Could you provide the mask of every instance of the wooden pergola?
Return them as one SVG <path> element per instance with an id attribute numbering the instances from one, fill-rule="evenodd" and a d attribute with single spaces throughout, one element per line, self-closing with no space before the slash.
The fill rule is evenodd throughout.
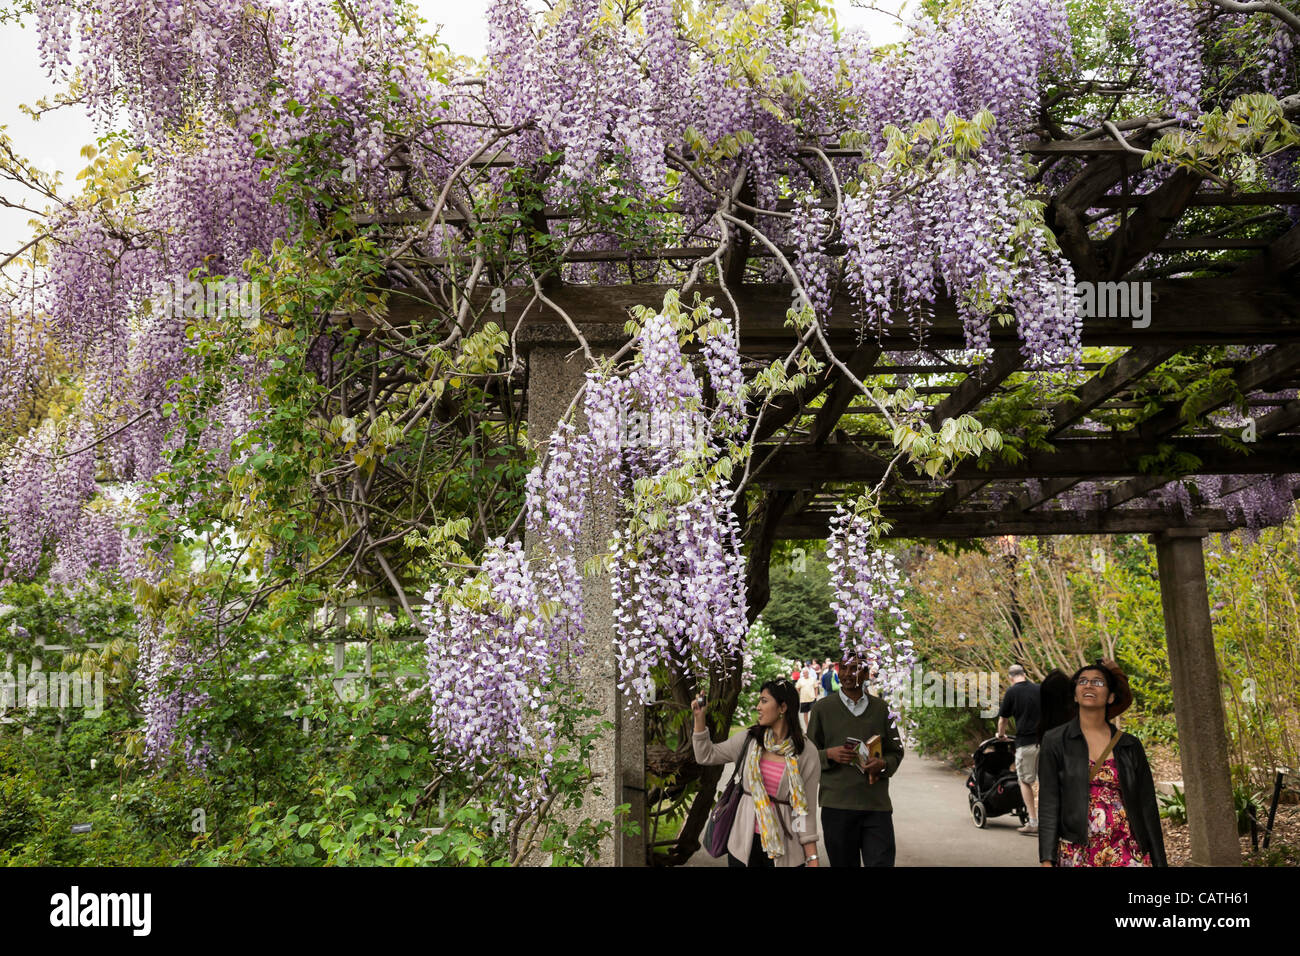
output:
<path id="1" fill-rule="evenodd" d="M 1080 282 L 1151 282 L 1150 322 L 1108 316 L 1083 320 L 1083 346 L 1115 350 L 1074 374 L 1072 393 L 1044 409 L 1049 450 L 1029 451 L 1020 461 L 963 462 L 937 480 L 897 469 L 882 507 L 893 536 L 920 539 L 982 538 L 1009 535 L 1146 533 L 1156 542 L 1194 863 L 1235 864 L 1239 860 L 1220 686 L 1209 615 L 1202 548 L 1204 536 L 1241 526 L 1242 514 L 1204 500 L 1171 511 L 1147 497 L 1172 480 L 1196 476 L 1241 476 L 1225 495 L 1268 477 L 1300 472 L 1300 398 L 1282 396 L 1300 386 L 1300 229 L 1271 211 L 1300 205 L 1300 192 L 1235 193 L 1209 187 L 1201 174 L 1178 168 L 1150 193 L 1129 193 L 1127 186 L 1160 128 L 1151 122 L 1117 137 L 1025 144 L 1026 152 L 1044 162 L 1077 161 L 1080 169 L 1047 201 L 1047 220 Z M 749 559 L 749 600 L 755 616 L 768 599 L 768 561 L 776 540 L 824 538 L 836 502 L 862 483 L 879 481 L 893 451 L 856 386 L 831 363 L 800 392 L 783 395 L 765 409 L 754 434 L 751 507 L 743 516 Z M 952 303 L 939 302 L 921 340 L 905 321 L 861 333 L 852 298 L 839 294 L 821 320 L 829 345 L 857 379 L 891 388 L 915 382 L 933 429 L 946 419 L 981 413 L 1024 381 L 1025 361 L 1013 329 L 995 327 L 990 349 L 972 354 Z M 575 330 L 606 354 L 624 345 L 629 308 L 660 303 L 673 286 L 654 284 L 566 284 L 551 278 L 540 305 L 532 288 L 507 286 L 503 312 L 491 289 L 474 290 L 474 308 L 509 331 L 529 361 L 528 379 L 518 394 L 533 434 L 548 434 L 583 381 L 584 357 L 574 354 Z M 742 238 L 728 251 L 712 283 L 689 290 L 737 307 L 742 353 L 755 369 L 789 353 L 791 286 L 757 281 L 769 252 Z M 644 814 L 644 732 L 595 661 L 599 673 L 589 690 L 619 728 L 600 760 L 619 785 L 607 788 L 609 806 L 627 802 Z M 1239 346 L 1241 357 L 1223 361 L 1223 383 L 1198 395 L 1189 408 L 1173 401 L 1150 410 L 1150 374 L 1175 356 L 1208 346 Z M 1231 227 L 1194 235 L 1184 224 L 1191 210 L 1258 206 L 1271 235 L 1241 237 Z M 715 249 L 683 248 L 571 253 L 572 262 L 699 261 Z M 1244 397 L 1254 409 L 1252 438 L 1231 444 L 1207 417 Z M 390 307 L 388 322 L 397 327 L 427 314 L 409 290 Z M 398 230 L 428 220 L 428 212 L 370 217 L 371 225 Z M 692 809 L 685 832 L 698 834 L 718 774 L 700 775 L 707 801 Z M 646 860 L 646 846 L 626 837 L 615 858 L 631 866 Z M 537 225 L 566 217 L 563 209 L 547 209 Z M 1170 461 L 1199 462 L 1190 472 L 1160 465 Z M 594 547 L 606 532 L 596 520 L 589 532 Z M 1155 270 L 1139 268 L 1154 253 L 1163 260 Z M 494 157 L 480 165 L 509 166 L 510 158 Z M 825 149 L 833 158 L 860 153 Z M 438 221 L 455 226 L 453 209 Z"/>

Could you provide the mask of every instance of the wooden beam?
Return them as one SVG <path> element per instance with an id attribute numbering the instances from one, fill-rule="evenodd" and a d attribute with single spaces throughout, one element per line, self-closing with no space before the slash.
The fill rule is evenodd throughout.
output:
<path id="1" fill-rule="evenodd" d="M 1098 280 L 1106 278 L 1103 264 L 1088 229 L 1087 211 L 1121 181 L 1141 170 L 1141 157 L 1114 140 L 1107 155 L 1101 155 L 1090 162 L 1063 187 L 1048 204 L 1045 215 L 1047 224 L 1055 233 L 1061 249 L 1074 266 L 1076 277 L 1081 280 Z M 1137 149 L 1147 149 L 1155 136 L 1155 130 L 1140 129 L 1126 137 L 1128 144 Z"/>
<path id="2" fill-rule="evenodd" d="M 1238 276 L 1268 276 L 1278 278 L 1288 277 L 1300 267 L 1300 223 L 1270 243 L 1263 254 L 1241 265 L 1232 275 Z"/>
<path id="3" fill-rule="evenodd" d="M 1207 246 L 1194 243 L 1207 241 L 1202 236 L 1189 239 L 1166 239 L 1167 235 L 1180 217 L 1192 195 L 1196 193 L 1204 177 L 1185 168 L 1178 168 L 1151 193 L 1149 201 L 1122 219 L 1120 226 L 1103 243 L 1098 256 L 1110 279 L 1119 279 L 1155 249 L 1229 248 L 1224 245 Z M 1236 240 L 1219 239 L 1217 243 L 1229 243 Z"/>
<path id="4" fill-rule="evenodd" d="M 1054 452 L 1036 452 L 1015 463 L 1002 460 L 964 461 L 955 467 L 948 480 L 1021 480 L 1072 477 L 1087 479 L 1116 479 L 1140 474 L 1139 459 L 1157 454 L 1159 444 L 1176 454 L 1194 456 L 1202 463 L 1193 474 L 1283 474 L 1295 471 L 1296 443 L 1282 438 L 1262 438 L 1250 446 L 1251 453 L 1243 455 L 1222 445 L 1216 438 L 1174 437 L 1152 444 L 1121 435 L 1097 438 L 1057 440 Z M 849 443 L 830 444 L 820 447 L 791 442 L 781 446 L 756 446 L 753 457 L 768 462 L 751 480 L 762 487 L 792 489 L 813 487 L 828 483 L 876 482 L 883 476 L 888 460 L 867 447 Z M 1151 480 L 1164 484 L 1174 475 L 1151 476 Z"/>
<path id="5" fill-rule="evenodd" d="M 801 389 L 794 392 L 785 392 L 773 398 L 762 412 L 762 418 L 758 421 L 752 437 L 755 442 L 764 442 L 802 415 L 810 412 L 809 403 L 836 380 L 836 370 L 829 363 L 822 371 L 818 373 Z"/>
<path id="6" fill-rule="evenodd" d="M 852 400 L 861 396 L 861 391 L 845 376 L 837 371 L 837 377 L 831 390 L 817 410 L 810 437 L 813 445 L 823 446 Z M 844 364 L 854 376 L 860 380 L 866 378 L 883 350 L 874 343 L 864 343 L 858 347 Z"/>
<path id="7" fill-rule="evenodd" d="M 1234 377 L 1243 393 L 1264 387 L 1277 378 L 1287 373 L 1286 362 L 1296 360 L 1295 347 L 1278 347 L 1242 367 Z M 1113 508 L 1162 487 L 1172 479 L 1155 476 L 1137 476 L 1107 493 L 1108 508 Z M 1256 439 L 1267 439 L 1295 425 L 1297 412 L 1293 402 L 1283 408 L 1262 417 L 1256 423 Z M 1179 409 L 1167 409 L 1148 420 L 1148 437 L 1158 437 L 1175 429 L 1183 423 Z M 1211 404 L 1215 397 L 1208 397 L 1197 403 L 1197 414 L 1203 414 L 1226 403 L 1229 399 L 1220 395 L 1217 404 Z M 1289 473 L 1293 468 L 1281 468 L 1277 473 Z"/>
<path id="8" fill-rule="evenodd" d="M 1027 142 L 1022 145 L 1024 152 L 1032 155 L 1085 156 L 1111 154 L 1132 154 L 1124 145 L 1113 139 L 1079 140 Z"/>
<path id="9" fill-rule="evenodd" d="M 997 350 L 993 357 L 971 371 L 967 376 L 931 413 L 928 422 L 932 429 L 938 430 L 945 419 L 958 417 L 972 409 L 1004 382 L 1009 375 L 1023 367 L 1025 358 L 1018 350 Z M 930 507 L 931 514 L 938 515 L 952 510 L 987 483 L 987 479 L 971 479 L 954 482 Z"/>
<path id="10" fill-rule="evenodd" d="M 1222 694 L 1205 573 L 1202 534 L 1165 532 L 1154 536 L 1175 714 L 1180 743 L 1192 866 L 1237 866 L 1241 861 L 1232 783 L 1230 776 Z"/>
<path id="11" fill-rule="evenodd" d="M 939 518 L 913 513 L 896 513 L 886 509 L 883 516 L 892 526 L 887 537 L 923 539 L 958 539 L 994 537 L 1011 534 L 1028 536 L 1153 533 L 1183 524 L 1184 520 L 1208 531 L 1227 532 L 1238 526 L 1222 512 L 1204 509 L 1194 510 L 1191 519 L 1184 519 L 1182 512 L 1171 512 L 1160 509 L 1123 509 L 1116 511 L 1077 512 L 1073 511 L 1040 512 L 986 511 L 950 514 Z M 829 532 L 830 511 L 806 511 L 783 520 L 776 529 L 776 538 L 784 540 L 811 540 L 825 538 Z"/>
<path id="12" fill-rule="evenodd" d="M 1244 395 L 1267 387 L 1276 380 L 1295 371 L 1300 365 L 1300 344 L 1275 347 L 1262 355 L 1243 364 L 1231 377 L 1236 390 Z M 1185 424 L 1182 405 L 1171 405 L 1160 410 L 1136 426 L 1139 436 L 1144 440 L 1152 440 L 1176 431 Z M 1234 389 L 1225 386 L 1198 397 L 1189 411 L 1191 418 L 1196 418 L 1215 410 L 1228 403 L 1234 395 Z"/>
<path id="13" fill-rule="evenodd" d="M 1075 398 L 1063 400 L 1048 412 L 1053 424 L 1047 438 L 1052 438 L 1085 416 L 1100 404 L 1127 387 L 1176 354 L 1176 349 L 1164 347 L 1144 347 L 1131 349 L 1100 373 L 1087 381 L 1077 390 Z M 1018 497 L 1017 507 L 1024 512 L 1057 496 L 1085 479 L 1081 477 L 1064 477 L 1042 482 L 1036 491 L 1025 491 Z"/>
<path id="14" fill-rule="evenodd" d="M 1188 200 L 1187 205 L 1198 207 L 1272 206 L 1287 205 L 1300 205 L 1300 192 L 1288 191 L 1267 191 L 1234 193 L 1230 194 L 1219 191 L 1198 192 Z M 1152 193 L 1140 193 L 1127 196 L 1106 195 L 1094 199 L 1090 208 L 1132 208 L 1141 206 L 1151 201 Z M 1032 197 L 1040 201 L 1049 202 L 1054 198 L 1048 194 L 1039 194 Z"/>
<path id="15" fill-rule="evenodd" d="M 931 516 L 938 518 L 950 512 L 960 504 L 968 499 L 989 483 L 989 479 L 959 479 L 954 481 L 937 497 L 928 510 Z"/>
<path id="16" fill-rule="evenodd" d="M 1167 476 L 1144 476 L 1135 477 L 1106 492 L 1107 508 L 1112 510 L 1137 497 L 1141 497 L 1164 486 L 1174 479 Z"/>
<path id="17" fill-rule="evenodd" d="M 1097 317 L 1083 321 L 1083 343 L 1089 346 L 1178 346 L 1300 342 L 1300 293 L 1293 285 L 1226 277 L 1152 281 L 1151 321 L 1142 329 L 1126 318 Z M 594 341 L 625 341 L 622 328 L 633 306 L 659 306 L 672 285 L 619 285 L 615 286 L 567 285 L 548 295 Z M 740 310 L 741 352 L 791 345 L 795 334 L 784 324 L 792 295 L 788 284 L 751 284 L 733 291 Z M 493 290 L 481 288 L 473 298 L 478 315 L 511 329 L 529 309 L 518 338 L 521 345 L 573 342 L 572 334 L 560 315 L 533 299 L 532 289 L 507 287 L 503 312 L 492 312 Z M 935 350 L 965 349 L 966 338 L 952 302 L 936 302 L 934 320 L 925 330 L 925 346 Z M 827 339 L 839 350 L 858 346 L 856 306 L 845 297 L 838 297 L 825 323 Z M 890 351 L 913 351 L 917 346 L 916 333 L 901 315 L 897 323 L 865 331 L 866 339 Z M 445 314 L 396 295 L 390 300 L 388 321 L 398 329 L 419 322 L 426 326 Z M 1020 343 L 1014 329 L 996 325 L 991 334 L 993 347 L 1018 350 Z M 720 288 L 706 285 L 697 290 L 717 304 L 727 301 Z M 370 328 L 376 324 L 363 315 L 348 317 L 357 327 Z"/>
<path id="18" fill-rule="evenodd" d="M 999 349 L 994 352 L 992 357 L 972 369 L 964 380 L 943 400 L 934 408 L 929 417 L 929 426 L 937 431 L 947 419 L 955 419 L 968 412 L 994 391 L 1010 375 L 1024 366 L 1025 358 L 1019 350 Z"/>
<path id="19" fill-rule="evenodd" d="M 1268 249 L 1272 245 L 1268 239 L 1256 238 L 1233 238 L 1206 236 L 1187 236 L 1161 239 L 1151 247 L 1162 251 L 1259 249 Z M 1127 260 L 1127 267 L 1118 274 L 1123 274 L 1137 264 L 1140 257 Z"/>
<path id="20" fill-rule="evenodd" d="M 1269 436 L 1276 435 L 1294 428 L 1300 424 L 1300 399 L 1294 399 L 1279 408 L 1260 417 L 1256 422 L 1256 436 Z"/>
<path id="21" fill-rule="evenodd" d="M 1052 407 L 1048 412 L 1052 425 L 1047 437 L 1054 436 L 1081 419 L 1099 405 L 1125 389 L 1177 353 L 1177 349 L 1172 347 L 1134 347 L 1076 389 L 1075 398 L 1067 398 Z"/>

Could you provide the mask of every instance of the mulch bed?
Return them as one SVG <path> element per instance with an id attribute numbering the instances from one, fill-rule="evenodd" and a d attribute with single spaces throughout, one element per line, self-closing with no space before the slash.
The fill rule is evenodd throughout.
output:
<path id="1" fill-rule="evenodd" d="M 1278 806 L 1270 848 L 1253 851 L 1249 835 L 1241 837 L 1242 863 L 1249 866 L 1300 866 L 1300 806 Z M 1167 861 L 1169 866 L 1188 866 L 1190 859 L 1190 841 L 1189 830 L 1186 825 L 1173 825 L 1167 820 L 1162 820 Z M 1265 807 L 1260 815 L 1267 813 Z"/>
<path id="2" fill-rule="evenodd" d="M 1146 747 L 1146 752 L 1153 777 L 1157 784 L 1167 781 L 1180 781 L 1182 777 L 1182 771 L 1180 759 L 1172 747 L 1166 745 L 1154 744 Z"/>
<path id="3" fill-rule="evenodd" d="M 1300 866 L 1300 806 L 1283 804 L 1278 807 L 1269 849 L 1253 850 L 1249 834 L 1240 838 L 1243 864 L 1255 866 Z M 1190 837 L 1187 825 L 1175 825 L 1166 819 L 1161 819 L 1168 866 L 1188 866 L 1190 859 Z M 1182 780 L 1182 773 L 1180 761 L 1173 749 L 1165 745 L 1154 745 L 1146 751 L 1156 783 Z M 1266 823 L 1267 803 L 1259 809 L 1261 826 Z"/>

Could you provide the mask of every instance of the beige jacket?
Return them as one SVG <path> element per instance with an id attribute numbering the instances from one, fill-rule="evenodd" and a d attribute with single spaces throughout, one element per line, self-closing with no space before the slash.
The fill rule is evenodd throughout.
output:
<path id="1" fill-rule="evenodd" d="M 790 799 L 790 774 L 788 769 L 783 773 L 776 798 L 787 802 L 773 804 L 784 824 L 783 834 L 787 832 L 785 853 L 773 861 L 777 867 L 796 867 L 804 864 L 804 851 L 801 845 L 818 842 L 818 789 L 821 767 L 817 747 L 805 737 L 805 748 L 797 761 L 808 805 L 804 833 L 793 832 Z M 706 730 L 693 734 L 692 741 L 696 760 L 700 765 L 730 764 L 739 757 L 748 734 L 747 728 L 735 734 L 726 741 L 714 744 Z M 755 804 L 741 780 L 742 793 L 727 846 L 730 853 L 746 863 L 752 849 L 755 824 Z"/>

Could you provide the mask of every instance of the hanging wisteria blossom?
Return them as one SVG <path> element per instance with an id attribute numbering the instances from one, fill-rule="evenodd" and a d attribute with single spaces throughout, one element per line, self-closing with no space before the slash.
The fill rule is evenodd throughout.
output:
<path id="1" fill-rule="evenodd" d="M 1200 44 L 1197 33 L 1198 4 L 1192 0 L 1142 0 L 1128 7 L 1132 22 L 1132 42 L 1139 55 L 1145 62 L 1161 93 L 1174 108 L 1177 118 L 1185 120 L 1193 118 L 1199 110 L 1202 69 Z"/>
<path id="2" fill-rule="evenodd" d="M 654 668 L 670 667 L 702 674 L 710 665 L 735 666 L 742 658 L 746 631 L 744 563 L 739 531 L 724 480 L 708 481 L 700 471 L 727 449 L 743 410 L 744 392 L 734 327 L 718 310 L 683 311 L 671 299 L 664 310 L 646 315 L 636 358 L 627 374 L 588 372 L 580 427 L 562 420 L 551 434 L 544 459 L 527 476 L 527 530 L 537 545 L 530 556 L 519 542 L 494 541 L 483 557 L 479 573 L 450 587 L 435 586 L 427 593 L 428 659 L 433 731 L 470 765 L 504 755 L 539 754 L 546 765 L 556 741 L 556 701 L 549 694 L 577 656 L 591 650 L 582 612 L 585 584 L 576 556 L 584 522 L 597 508 L 612 510 L 616 526 L 610 546 L 609 576 L 618 685 L 632 697 L 648 703 L 655 693 Z M 712 410 L 704 405 L 702 384 L 678 343 L 684 320 L 706 326 L 703 367 L 719 403 Z M 530 806 L 539 797 L 536 792 L 516 790 L 513 797 Z M 659 509 L 648 522 L 636 518 L 644 506 Z M 665 487 L 674 486 L 666 502 L 648 489 Z M 471 679 L 484 672 L 496 675 L 491 682 Z"/>
<path id="3" fill-rule="evenodd" d="M 899 702 L 908 685 L 916 659 L 913 643 L 908 636 L 911 626 L 903 608 L 902 573 L 894 554 L 878 547 L 876 528 L 841 504 L 832 518 L 827 545 L 828 568 L 834 593 L 831 606 L 835 613 L 842 651 L 865 661 L 891 707 L 890 719 L 897 719 Z"/>

